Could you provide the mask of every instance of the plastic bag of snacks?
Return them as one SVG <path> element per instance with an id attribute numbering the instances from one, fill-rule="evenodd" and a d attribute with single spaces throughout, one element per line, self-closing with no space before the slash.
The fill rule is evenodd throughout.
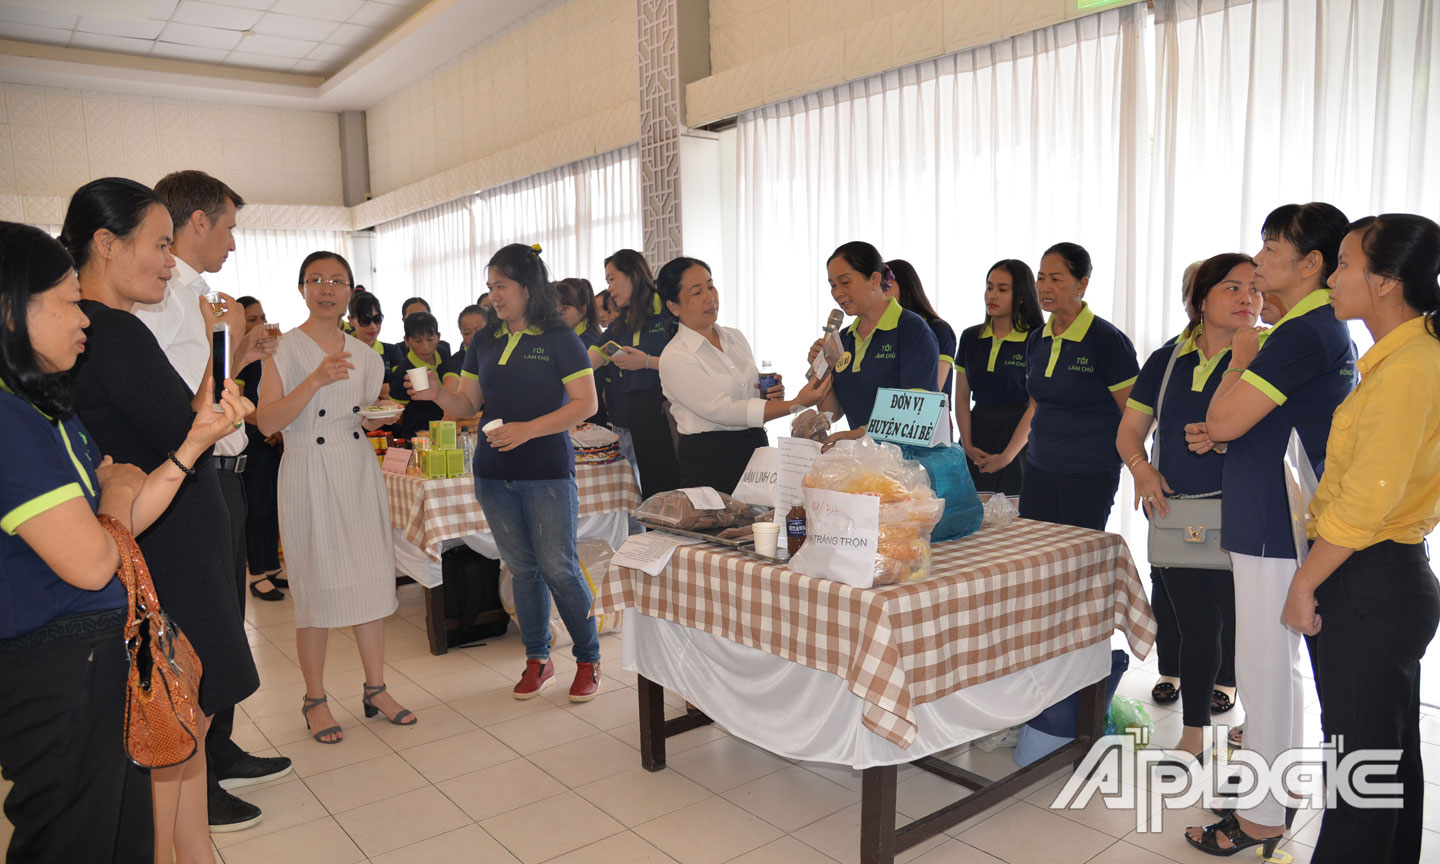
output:
<path id="1" fill-rule="evenodd" d="M 834 418 L 830 412 L 821 412 L 814 408 L 807 408 L 793 415 L 791 431 L 792 437 L 802 438 L 818 441 L 825 441 L 829 434 Z"/>
<path id="2" fill-rule="evenodd" d="M 1018 512 L 1013 502 L 1003 493 L 993 493 L 983 504 L 984 517 L 983 524 L 987 527 L 1004 527 L 1010 525 L 1018 516 Z"/>
<path id="3" fill-rule="evenodd" d="M 750 524 L 754 521 L 752 507 L 723 493 L 702 486 L 705 495 L 694 494 L 699 490 L 674 490 L 658 493 L 645 500 L 634 514 L 637 519 L 655 525 L 685 530 L 702 531 Z M 707 503 L 702 497 L 716 496 Z"/>
<path id="4" fill-rule="evenodd" d="M 817 457 L 804 481 L 805 489 L 878 498 L 874 547 L 854 542 L 854 537 L 868 535 L 867 526 L 856 524 L 869 522 L 862 501 L 853 513 L 837 513 L 837 507 L 818 506 L 818 498 L 807 493 L 807 541 L 790 566 L 809 575 L 829 576 L 832 569 L 860 564 L 863 555 L 874 586 L 923 579 L 930 575 L 931 553 L 930 534 L 943 515 L 945 501 L 935 496 L 926 471 L 919 463 L 902 459 L 900 449 L 893 444 L 877 443 L 867 437 L 846 448 L 835 448 Z M 850 509 L 841 504 L 839 510 Z"/>

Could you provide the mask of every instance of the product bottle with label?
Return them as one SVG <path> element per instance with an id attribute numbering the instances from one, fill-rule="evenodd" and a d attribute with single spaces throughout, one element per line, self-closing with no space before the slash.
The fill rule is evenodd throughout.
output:
<path id="1" fill-rule="evenodd" d="M 806 540 L 807 532 L 806 513 L 801 499 L 797 497 L 792 500 L 792 505 L 785 519 L 785 524 L 788 550 L 791 556 L 797 553 Z"/>

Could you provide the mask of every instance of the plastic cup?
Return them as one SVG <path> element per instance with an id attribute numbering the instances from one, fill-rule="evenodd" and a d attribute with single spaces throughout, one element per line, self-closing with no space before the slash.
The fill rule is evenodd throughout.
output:
<path id="1" fill-rule="evenodd" d="M 406 374 L 410 385 L 413 391 L 422 391 L 429 388 L 429 371 L 428 367 L 419 367 L 409 369 Z"/>
<path id="2" fill-rule="evenodd" d="M 204 295 L 211 308 L 212 315 L 215 317 L 223 317 L 226 311 L 226 304 L 218 292 L 212 291 Z"/>
<path id="3" fill-rule="evenodd" d="M 267 323 L 263 325 L 266 339 L 274 340 L 279 338 L 281 334 L 281 329 L 279 323 Z"/>
<path id="4" fill-rule="evenodd" d="M 773 522 L 757 522 L 752 527 L 756 554 L 768 557 L 776 557 L 780 525 Z"/>

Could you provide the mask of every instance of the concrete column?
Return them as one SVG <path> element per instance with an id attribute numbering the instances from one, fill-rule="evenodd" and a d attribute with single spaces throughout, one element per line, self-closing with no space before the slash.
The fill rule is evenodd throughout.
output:
<path id="1" fill-rule="evenodd" d="M 346 207 L 353 207 L 369 199 L 368 150 L 364 111 L 346 111 L 339 113 L 343 200 Z"/>

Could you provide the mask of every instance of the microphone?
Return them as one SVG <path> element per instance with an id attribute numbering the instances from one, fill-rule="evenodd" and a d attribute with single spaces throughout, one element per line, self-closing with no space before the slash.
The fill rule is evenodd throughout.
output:
<path id="1" fill-rule="evenodd" d="M 834 333 L 839 329 L 843 319 L 843 312 L 839 308 L 831 310 L 823 331 L 826 334 Z"/>

